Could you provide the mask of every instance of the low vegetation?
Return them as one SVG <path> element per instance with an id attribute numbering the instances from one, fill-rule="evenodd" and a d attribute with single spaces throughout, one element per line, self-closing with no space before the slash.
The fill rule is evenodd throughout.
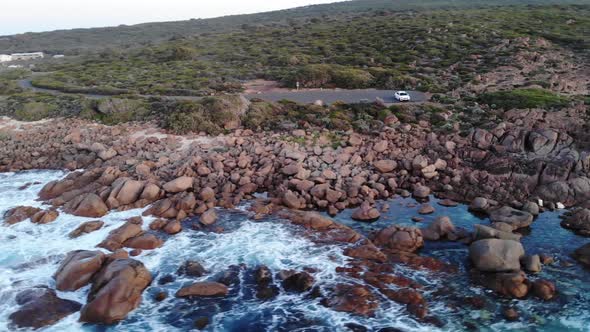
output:
<path id="1" fill-rule="evenodd" d="M 479 96 L 479 101 L 493 108 L 506 109 L 504 110 L 513 109 L 542 108 L 546 109 L 561 108 L 565 107 L 570 103 L 570 99 L 547 90 L 541 89 L 517 89 L 509 91 L 502 91 L 490 93 L 486 93 Z"/>
<path id="2" fill-rule="evenodd" d="M 543 38 L 579 53 L 586 52 L 590 47 L 590 42 L 586 35 L 590 27 L 590 6 L 578 6 L 508 7 L 467 9 L 455 11 L 435 9 L 408 12 L 376 11 L 352 14 L 348 12 L 323 17 L 295 20 L 285 24 L 247 25 L 227 31 L 180 37 L 159 44 L 132 49 L 108 49 L 96 55 L 83 56 L 71 61 L 40 66 L 38 70 L 53 73 L 33 80 L 34 85 L 72 92 L 102 92 L 106 94 L 136 93 L 154 95 L 185 95 L 194 96 L 240 92 L 242 80 L 262 78 L 280 81 L 286 86 L 294 88 L 297 81 L 304 87 L 316 87 L 412 89 L 437 93 L 445 93 L 472 81 L 477 74 L 485 73 L 500 65 L 522 48 L 515 47 L 499 53 L 493 48 L 504 41 L 521 37 Z M 526 50 L 534 51 L 537 46 L 529 45 Z"/>

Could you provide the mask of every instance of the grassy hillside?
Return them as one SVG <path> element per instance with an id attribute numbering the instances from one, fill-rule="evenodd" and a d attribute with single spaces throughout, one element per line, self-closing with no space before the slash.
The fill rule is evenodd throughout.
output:
<path id="1" fill-rule="evenodd" d="M 380 88 L 403 88 L 434 92 L 447 92 L 470 82 L 476 75 L 500 66 L 526 46 L 515 45 L 498 50 L 493 48 L 505 41 L 520 38 L 542 38 L 578 53 L 586 52 L 590 47 L 590 6 L 568 6 L 502 7 L 453 10 L 440 9 L 395 13 L 379 11 L 357 15 L 341 14 L 271 26 L 245 26 L 237 30 L 193 36 L 131 50 L 113 49 L 72 62 L 38 68 L 53 74 L 33 80 L 36 86 L 78 92 L 82 89 L 128 93 L 175 95 L 198 95 L 216 92 L 235 92 L 240 90 L 240 81 L 255 78 L 263 78 L 281 81 L 287 86 L 293 86 L 297 80 L 305 87 Z M 539 47 L 533 44 L 526 49 L 535 52 Z M 348 6 L 366 4 L 362 2 L 348 2 Z"/>
<path id="2" fill-rule="evenodd" d="M 209 19 L 196 19 L 187 21 L 152 23 L 104 28 L 64 30 L 40 33 L 30 33 L 0 37 L 0 53 L 5 53 L 31 51 L 44 51 L 50 53 L 78 54 L 112 47 L 123 48 L 146 46 L 168 40 L 201 34 L 225 32 L 250 26 L 287 26 L 293 23 L 318 18 L 323 19 L 330 16 L 347 14 L 362 15 L 367 12 L 397 12 L 415 10 L 450 9 L 465 9 L 482 7 L 516 5 L 537 5 L 558 4 L 562 5 L 577 4 L 590 4 L 590 0 L 444 0 L 407 1 L 399 0 L 355 0 L 323 5 L 310 6 L 287 10 L 249 15 L 240 15 Z"/>

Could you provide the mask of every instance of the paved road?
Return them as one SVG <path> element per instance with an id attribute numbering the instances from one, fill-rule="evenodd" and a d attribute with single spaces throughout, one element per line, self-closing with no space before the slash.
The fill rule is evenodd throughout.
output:
<path id="1" fill-rule="evenodd" d="M 272 92 L 256 94 L 249 94 L 245 96 L 249 99 L 257 98 L 270 101 L 290 100 L 295 102 L 308 104 L 320 100 L 327 104 L 331 104 L 340 101 L 347 103 L 355 103 L 363 101 L 373 102 L 378 98 L 382 99 L 385 103 L 397 103 L 398 101 L 394 99 L 395 90 L 382 90 L 367 89 L 363 90 L 324 90 L 302 91 L 280 92 Z M 424 93 L 412 91 L 407 91 L 410 95 L 412 102 L 423 102 L 428 100 Z"/>
<path id="2" fill-rule="evenodd" d="M 393 98 L 395 90 L 376 90 L 372 89 L 356 90 L 314 90 L 298 91 L 270 92 L 254 94 L 244 94 L 247 99 L 260 99 L 275 102 L 283 100 L 287 100 L 299 103 L 308 104 L 313 103 L 319 100 L 326 104 L 331 104 L 339 101 L 347 103 L 372 102 L 379 98 L 388 104 L 399 103 Z M 35 87 L 32 84 L 30 79 L 25 79 L 18 82 L 20 87 L 37 92 L 55 94 L 70 94 L 62 91 Z M 203 97 L 185 96 L 168 96 L 140 95 L 147 98 L 150 97 L 159 97 L 167 99 L 188 100 L 199 100 Z M 413 91 L 408 91 L 411 97 L 412 102 L 422 102 L 427 101 L 427 97 L 424 93 Z M 104 98 L 109 96 L 93 94 L 81 94 L 89 98 L 96 99 Z"/>

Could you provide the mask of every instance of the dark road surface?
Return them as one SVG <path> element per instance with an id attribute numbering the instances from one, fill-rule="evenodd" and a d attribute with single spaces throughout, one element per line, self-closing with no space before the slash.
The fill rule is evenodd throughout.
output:
<path id="1" fill-rule="evenodd" d="M 313 103 L 320 100 L 325 104 L 330 104 L 341 101 L 346 103 L 373 102 L 380 98 L 387 104 L 398 103 L 394 98 L 395 90 L 383 90 L 366 89 L 362 90 L 314 90 L 275 92 L 269 92 L 254 94 L 245 94 L 246 99 L 259 99 L 274 102 L 285 100 L 306 104 Z M 70 94 L 60 91 L 35 87 L 32 84 L 30 79 L 25 79 L 18 82 L 20 87 L 26 89 L 41 93 L 60 94 Z M 413 91 L 407 91 L 411 97 L 411 102 L 423 102 L 427 101 L 427 97 L 424 93 Z M 158 97 L 170 99 L 187 100 L 198 100 L 203 97 L 178 96 L 165 96 L 141 95 L 144 97 Z M 98 99 L 111 96 L 91 94 L 81 94 L 89 98 Z"/>
<path id="2" fill-rule="evenodd" d="M 323 90 L 303 91 L 281 92 L 272 92 L 256 94 L 250 94 L 244 95 L 249 99 L 257 98 L 274 102 L 282 100 L 287 100 L 305 104 L 312 103 L 319 100 L 326 104 L 331 104 L 340 101 L 347 103 L 356 103 L 364 101 L 373 102 L 378 98 L 382 99 L 386 103 L 399 103 L 394 98 L 395 90 L 379 90 L 368 89 L 364 90 Z M 426 95 L 420 92 L 408 91 L 411 97 L 411 102 L 422 102 L 427 101 Z"/>

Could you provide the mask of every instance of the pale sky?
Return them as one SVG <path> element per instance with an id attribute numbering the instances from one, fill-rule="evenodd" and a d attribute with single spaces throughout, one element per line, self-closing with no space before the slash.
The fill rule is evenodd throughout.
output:
<path id="1" fill-rule="evenodd" d="M 133 24 L 149 22 L 184 20 L 194 18 L 207 18 L 227 15 L 251 13 L 324 3 L 336 2 L 342 0 L 1 0 L 0 9 L 0 35 L 7 35 L 28 32 L 36 32 L 63 29 L 114 26 L 122 24 Z"/>

